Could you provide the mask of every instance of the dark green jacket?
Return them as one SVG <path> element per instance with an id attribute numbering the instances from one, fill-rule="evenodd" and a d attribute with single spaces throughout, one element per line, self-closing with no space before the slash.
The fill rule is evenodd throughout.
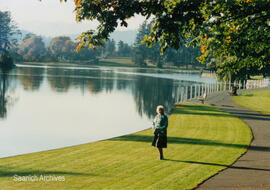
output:
<path id="1" fill-rule="evenodd" d="M 153 123 L 152 129 L 154 130 L 154 134 L 165 135 L 167 134 L 168 120 L 167 116 L 163 114 L 164 115 L 159 115 L 159 114 L 155 116 Z"/>

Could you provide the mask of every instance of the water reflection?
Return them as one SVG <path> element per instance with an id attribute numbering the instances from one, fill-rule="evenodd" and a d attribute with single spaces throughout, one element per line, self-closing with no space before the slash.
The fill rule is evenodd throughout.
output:
<path id="1" fill-rule="evenodd" d="M 28 67 L 19 66 L 12 74 L 13 77 L 8 80 L 8 72 L 1 72 L 1 87 L 0 91 L 1 103 L 1 116 L 2 118 L 6 117 L 6 106 L 7 102 L 12 102 L 12 97 L 4 95 L 9 87 L 9 80 L 13 80 L 15 83 L 19 80 L 24 90 L 29 91 L 38 91 L 41 86 L 42 82 L 46 81 L 52 91 L 60 93 L 68 93 L 69 89 L 78 89 L 83 94 L 87 93 L 98 94 L 104 91 L 108 94 L 114 90 L 130 92 L 132 95 L 136 104 L 137 111 L 140 116 L 146 115 L 148 118 L 152 118 L 156 114 L 155 109 L 157 105 L 162 104 L 167 108 L 167 112 L 169 112 L 176 101 L 176 89 L 179 88 L 179 84 L 176 86 L 174 80 L 163 78 L 151 77 L 152 72 L 150 70 L 132 69 L 134 70 L 126 69 L 119 69 L 114 72 L 115 69 L 103 71 L 97 68 L 92 70 L 83 70 L 72 68 L 73 69 L 68 68 L 56 67 L 52 68 Z M 185 81 L 181 81 L 181 87 L 193 84 L 195 82 Z M 142 73 L 142 75 L 129 75 L 132 73 Z M 165 74 L 159 71 L 156 71 L 156 74 Z M 145 76 L 146 73 L 151 76 Z"/>
<path id="2" fill-rule="evenodd" d="M 42 83 L 44 78 L 44 74 L 45 70 L 44 69 L 27 67 L 18 67 L 16 73 L 14 73 L 18 78 L 18 79 L 21 83 L 24 89 L 30 91 L 34 91 L 39 89 L 41 84 Z"/>
<path id="3" fill-rule="evenodd" d="M 10 81 L 11 77 L 9 77 L 8 73 L 12 71 L 9 68 L 8 70 L 4 69 L 0 69 L 0 117 L 1 119 L 5 119 L 7 116 L 8 109 L 14 105 L 17 100 L 17 97 L 13 95 L 14 89 L 15 88 L 10 87 Z"/>

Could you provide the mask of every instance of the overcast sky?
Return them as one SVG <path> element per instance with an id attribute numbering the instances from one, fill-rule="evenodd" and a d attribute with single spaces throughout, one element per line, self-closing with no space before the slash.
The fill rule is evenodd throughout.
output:
<path id="1" fill-rule="evenodd" d="M 64 35 L 76 34 L 80 33 L 89 29 L 93 29 L 97 26 L 97 22 L 92 22 L 86 21 L 82 23 L 76 23 L 75 19 L 75 15 L 73 12 L 74 8 L 74 4 L 73 0 L 69 0 L 65 3 L 60 3 L 60 0 L 42 0 L 42 3 L 38 0 L 0 0 L 0 10 L 3 11 L 9 10 L 14 20 L 18 25 L 20 29 L 27 30 L 35 33 L 39 35 L 53 36 Z M 129 20 L 129 28 L 119 28 L 116 30 L 130 30 L 137 29 L 144 19 L 142 16 L 138 16 Z"/>

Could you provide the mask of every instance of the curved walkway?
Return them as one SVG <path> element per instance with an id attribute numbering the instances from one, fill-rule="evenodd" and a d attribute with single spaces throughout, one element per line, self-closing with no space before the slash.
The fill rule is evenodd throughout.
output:
<path id="1" fill-rule="evenodd" d="M 258 190 L 256 189 L 269 190 L 270 188 L 270 115 L 263 115 L 259 113 L 240 106 L 234 103 L 231 96 L 229 96 L 227 92 L 216 92 L 216 93 L 209 95 L 207 103 L 212 105 L 222 110 L 230 113 L 238 117 L 248 124 L 252 130 L 254 138 L 249 147 L 247 152 L 241 157 L 231 166 L 203 183 L 196 189 L 203 190 L 223 190 L 227 189 L 248 190 Z"/>

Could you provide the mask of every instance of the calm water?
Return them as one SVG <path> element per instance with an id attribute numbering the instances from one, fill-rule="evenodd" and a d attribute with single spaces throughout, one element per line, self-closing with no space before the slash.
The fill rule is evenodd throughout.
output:
<path id="1" fill-rule="evenodd" d="M 196 83 L 205 82 L 212 79 L 202 79 L 199 75 L 193 74 L 187 74 L 165 71 L 143 69 L 125 68 L 109 68 L 105 67 L 95 68 L 87 68 L 40 66 L 31 66 L 17 65 L 17 68 L 7 73 L 0 73 L 0 157 L 4 157 L 21 154 L 46 150 L 96 141 L 139 131 L 150 127 L 155 113 L 155 109 L 157 105 L 161 104 L 165 105 L 167 112 L 171 109 L 173 104 L 176 100 L 176 92 L 177 88 Z"/>

